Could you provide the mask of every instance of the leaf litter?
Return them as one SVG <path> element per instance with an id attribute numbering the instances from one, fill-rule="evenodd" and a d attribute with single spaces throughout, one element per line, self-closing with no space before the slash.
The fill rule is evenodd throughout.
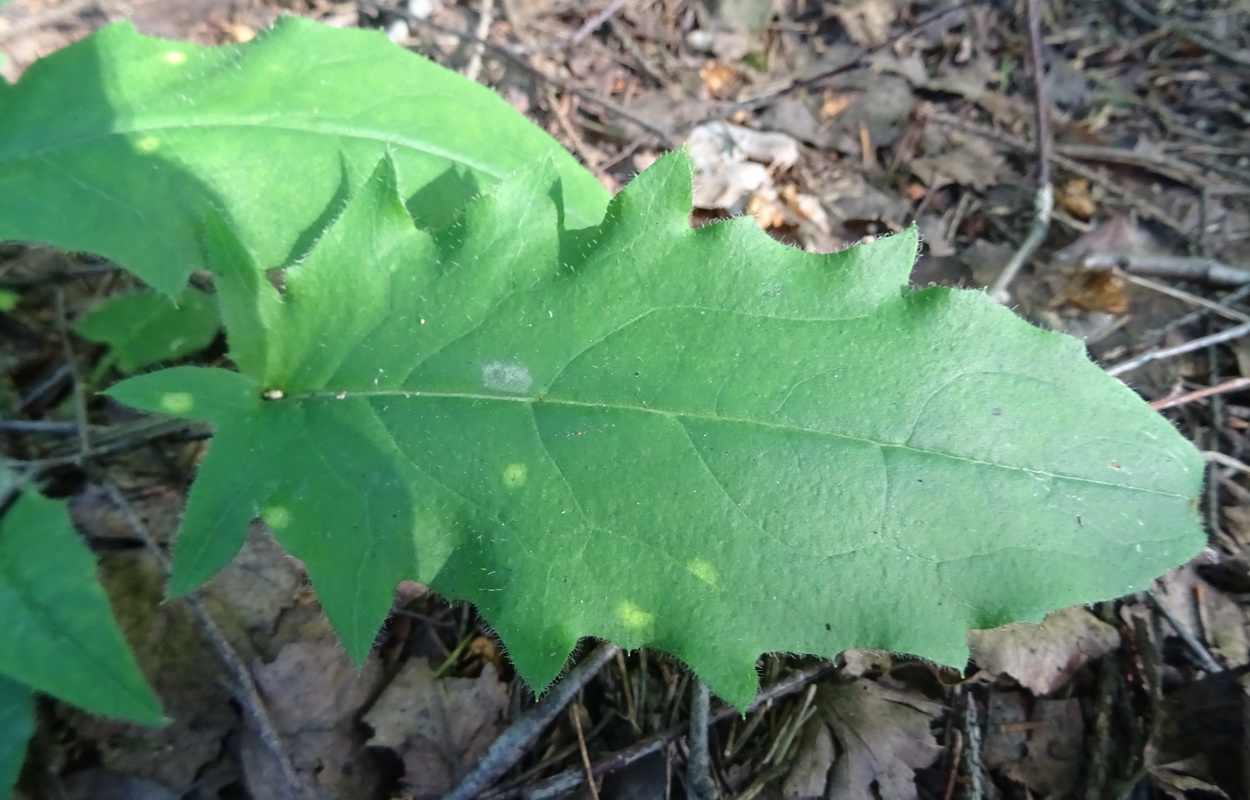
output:
<path id="1" fill-rule="evenodd" d="M 1232 454 L 1212 468 L 1214 557 L 1162 579 L 1152 601 L 1131 597 L 1110 620 L 1083 624 L 1040 649 L 1023 628 L 999 636 L 997 659 L 971 665 L 961 682 L 919 663 L 882 653 L 853 675 L 859 694 L 839 697 L 826 678 L 813 684 L 820 698 L 838 697 L 840 728 L 816 701 L 794 696 L 718 727 L 731 757 L 719 775 L 729 796 L 826 797 L 832 774 L 887 796 L 945 797 L 991 781 L 999 791 L 1075 797 L 1118 794 L 1141 768 L 1153 789 L 1169 797 L 1246 796 L 1238 770 L 1246 739 L 1238 717 L 1244 656 L 1246 475 L 1240 464 L 1250 405 L 1237 393 L 1182 406 L 1172 418 L 1211 448 Z M 641 110 L 665 106 L 762 130 L 788 131 L 805 146 L 796 165 L 773 176 L 818 199 L 829 218 L 827 249 L 904 226 L 919 208 L 953 251 L 942 270 L 919 263 L 917 274 L 989 283 L 995 263 L 1023 236 L 1016 221 L 1028 217 L 1031 96 L 1014 18 L 987 3 L 949 14 L 925 27 L 912 27 L 934 4 L 864 3 L 831 28 L 810 10 L 787 7 L 766 37 L 738 48 L 771 53 L 764 68 L 734 69 L 740 83 L 722 103 L 764 92 L 797 65 L 831 67 L 890 36 L 915 102 L 894 105 L 893 119 L 854 118 L 838 92 L 872 94 L 873 84 L 848 79 L 779 97 L 760 114 L 798 98 L 807 128 L 755 123 L 750 116 L 725 114 L 693 80 L 704 56 L 685 50 L 682 34 L 701 30 L 698 19 L 671 10 L 649 15 L 627 4 L 577 52 L 583 66 L 567 73 L 557 57 L 542 62 L 554 77 Z M 1222 323 L 1201 308 L 1130 286 L 1122 300 L 1087 308 L 1053 276 L 1076 262 L 1055 251 L 1114 218 L 1150 233 L 1152 251 L 1185 255 L 1190 250 L 1247 268 L 1246 170 L 1244 125 L 1226 116 L 1246 99 L 1235 81 L 1238 10 L 1221 2 L 1152 18 L 1152 3 L 1055 4 L 1050 43 L 1068 89 L 1054 94 L 1061 125 L 1059 230 L 1017 288 L 1022 312 L 1047 325 L 1066 327 L 1101 313 L 1090 348 L 1107 364 L 1151 347 L 1180 345 Z M 631 654 L 594 682 L 588 746 L 593 763 L 684 717 L 682 672 L 660 657 Z M 213 777 L 192 791 L 211 797 L 213 786 L 248 785 L 237 757 L 206 755 L 241 719 L 229 713 L 202 728 L 199 749 L 165 744 L 176 758 L 137 760 L 107 746 L 123 735 L 70 712 L 71 742 L 36 755 L 63 775 L 101 777 L 67 756 L 72 747 L 90 750 L 106 772 L 183 789 L 188 774 Z M 319 639 L 315 605 L 298 589 L 302 571 L 275 549 L 254 563 L 227 597 L 268 574 L 281 591 L 273 600 L 240 600 L 237 643 L 263 666 L 294 660 L 286 649 Z M 468 609 L 444 609 L 423 595 L 391 621 L 387 657 L 448 659 L 453 679 L 482 682 L 483 661 L 455 654 L 476 622 Z M 674 146 L 681 139 L 655 140 L 634 121 L 586 101 L 568 115 L 583 151 L 610 165 L 604 179 L 624 183 L 639 151 Z M 56 414 L 31 376 L 55 360 L 34 345 L 50 322 L 25 295 L 0 356 L 6 369 L 2 394 L 29 416 Z M 165 621 L 155 636 L 129 624 L 141 662 L 184 677 L 158 687 L 169 709 L 186 707 L 188 720 L 225 706 L 219 689 L 176 688 L 221 685 L 196 669 L 215 658 L 205 653 L 188 666 L 161 654 L 163 645 L 193 639 Z M 1150 397 L 1243 375 L 1237 350 L 1176 356 L 1132 377 L 1133 386 Z M 203 41 L 236 41 L 266 24 L 273 8 L 238 5 L 186 33 Z M 559 722 L 517 774 L 536 776 L 579 765 L 576 731 Z M 586 15 L 554 6 L 519 10 L 529 42 L 569 36 Z M 444 29 L 432 52 L 464 53 L 464 33 L 477 21 L 473 8 L 438 2 L 430 19 Z M 953 155 L 951 176 L 939 170 L 955 121 L 992 146 L 986 163 Z M 310 689 L 334 697 L 337 689 L 301 670 L 271 673 L 303 688 L 278 689 L 275 702 L 284 709 Z M 330 704 L 309 730 L 355 725 L 368 703 L 351 696 Z M 487 56 L 484 81 L 529 98 L 526 74 Z M 38 30 L 45 53 L 94 20 L 70 14 Z M 1239 292 L 1189 282 L 1183 287 L 1233 312 L 1242 308 Z M 119 464 L 148 484 L 169 472 L 165 456 Z M 323 745 L 327 765 L 357 749 L 367 729 Z M 855 737 L 886 743 L 883 757 L 847 758 Z M 815 235 L 764 214 L 765 230 L 803 240 Z M 797 662 L 782 658 L 764 660 L 765 684 L 787 675 Z M 6 38 L 6 76 L 14 77 L 27 58 Z M 23 276 L 26 252 L 8 250 L 4 276 Z M 350 21 L 378 25 L 386 14 L 362 3 Z M 544 95 L 526 102 L 564 136 Z M 678 776 L 681 753 L 670 750 L 652 768 Z M 329 4 L 292 3 L 300 14 L 329 16 Z M 30 7 L 16 0 L 0 11 L 9 25 Z M 160 588 L 148 577 L 146 614 L 155 614 Z M 425 44 L 433 34 L 409 19 L 409 40 Z M 507 18 L 491 26 L 494 39 L 511 46 Z M 912 116 L 921 103 L 937 104 L 936 122 Z M 823 24 L 826 62 L 808 46 Z M 96 421 L 117 424 L 126 414 L 114 408 Z M 908 710 L 899 718 L 879 709 L 884 701 Z M 1108 650 L 1107 624 L 1117 628 L 1119 645 Z M 334 660 L 304 662 L 329 674 Z M 103 561 L 121 565 L 129 556 L 111 552 Z M 98 512 L 79 521 L 90 536 Z M 857 717 L 867 704 L 882 720 Z M 1031 670 L 1027 652 L 1047 654 Z M 968 760 L 980 732 L 981 758 Z"/>

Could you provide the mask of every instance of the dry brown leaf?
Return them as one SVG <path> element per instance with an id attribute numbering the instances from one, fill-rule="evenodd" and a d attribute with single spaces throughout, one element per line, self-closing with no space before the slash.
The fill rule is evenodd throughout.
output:
<path id="1" fill-rule="evenodd" d="M 1003 765 L 1003 773 L 1022 784 L 1038 797 L 1064 797 L 1076 785 L 1083 768 L 1086 731 L 1079 701 L 1073 697 L 1060 700 L 1044 699 L 1034 702 L 1027 729 L 1027 743 L 1023 757 L 1014 762 Z"/>
<path id="2" fill-rule="evenodd" d="M 805 725 L 791 767 L 782 787 L 782 797 L 786 800 L 806 800 L 825 797 L 830 767 L 836 755 L 831 732 L 828 724 L 819 718 L 813 716 Z"/>
<path id="3" fill-rule="evenodd" d="M 1055 253 L 1052 260 L 1057 264 L 1079 264 L 1090 254 L 1107 252 L 1118 253 L 1145 253 L 1157 251 L 1153 238 L 1148 232 L 1129 217 L 1124 215 L 1118 215 L 1096 226 L 1073 242 Z"/>
<path id="4" fill-rule="evenodd" d="M 841 754 L 831 770 L 826 797 L 845 798 L 878 797 L 882 800 L 912 800 L 916 799 L 915 771 L 930 766 L 942 752 L 930 730 L 930 722 L 947 710 L 941 705 L 928 700 L 918 693 L 908 693 L 886 688 L 871 680 L 861 679 L 848 684 L 830 683 L 818 687 L 816 703 L 821 717 L 829 726 L 841 749 Z"/>
<path id="5" fill-rule="evenodd" d="M 115 552 L 101 559 L 100 578 L 110 597 L 116 618 L 171 722 L 163 728 L 156 729 L 95 716 L 64 707 L 79 740 L 93 741 L 102 768 L 111 772 L 154 781 L 166 787 L 188 787 L 220 757 L 222 744 L 231 730 L 239 725 L 239 716 L 231 704 L 224 670 L 182 602 L 163 603 L 166 577 L 145 549 Z"/>
<path id="6" fill-rule="evenodd" d="M 257 662 L 252 671 L 275 728 L 295 768 L 318 799 L 371 797 L 380 786 L 379 773 L 353 723 L 380 680 L 382 670 L 376 658 L 369 658 L 360 670 L 353 664 L 336 636 L 285 645 L 272 663 Z M 240 750 L 249 790 L 254 797 L 282 797 L 286 791 L 285 782 L 268 748 L 249 729 Z"/>
<path id="7" fill-rule="evenodd" d="M 909 162 L 910 170 L 932 190 L 952 183 L 982 191 L 998 182 L 999 173 L 1005 168 L 1005 159 L 982 139 L 969 139 L 968 141 L 936 155 L 920 157 Z"/>
<path id="8" fill-rule="evenodd" d="M 993 674 L 1008 674 L 1037 695 L 1047 694 L 1063 686 L 1076 671 L 1093 659 L 1100 657 L 1120 646 L 1119 633 L 1115 628 L 1099 620 L 1082 607 L 1072 607 L 1052 613 L 1039 625 L 1017 623 L 989 630 L 971 630 L 967 636 L 973 660 L 983 669 Z"/>
<path id="9" fill-rule="evenodd" d="M 507 684 L 499 680 L 493 666 L 487 664 L 478 678 L 437 678 L 426 659 L 409 660 L 365 716 L 363 721 L 375 731 L 368 744 L 393 749 L 404 762 L 406 769 L 405 784 L 414 800 L 440 797 L 448 792 L 476 763 L 506 726 L 505 715 L 508 704 Z"/>
<path id="10" fill-rule="evenodd" d="M 1116 314 L 1125 314 L 1129 307 L 1129 299 L 1126 293 L 1127 283 L 1123 276 L 1112 270 L 1082 270 L 1074 273 L 1051 303 L 1051 307 L 1055 308 L 1066 305 L 1080 310 Z"/>
<path id="11" fill-rule="evenodd" d="M 1155 582 L 1154 598 L 1169 611 L 1170 615 L 1207 646 L 1211 653 L 1221 659 L 1226 666 L 1235 668 L 1250 663 L 1250 637 L 1246 629 L 1245 612 L 1239 604 L 1225 593 L 1214 588 L 1201 577 L 1198 567 L 1215 563 L 1211 553 L 1206 553 L 1186 564 L 1171 571 Z"/>
<path id="12" fill-rule="evenodd" d="M 1087 220 L 1091 218 L 1097 209 L 1090 193 L 1090 184 L 1088 180 L 1083 178 L 1072 178 L 1057 190 L 1055 198 L 1059 207 L 1076 218 L 1083 220 Z"/>
<path id="13" fill-rule="evenodd" d="M 837 17 L 852 40 L 857 44 L 866 48 L 874 47 L 884 42 L 889 33 L 890 26 L 897 17 L 902 4 L 901 0 L 842 0 L 833 4 L 829 10 Z"/>
<path id="14" fill-rule="evenodd" d="M 704 67 L 700 69 L 699 74 L 709 95 L 716 99 L 727 99 L 733 96 L 741 87 L 743 83 L 742 75 L 735 69 L 725 64 L 715 60 L 708 60 Z"/>

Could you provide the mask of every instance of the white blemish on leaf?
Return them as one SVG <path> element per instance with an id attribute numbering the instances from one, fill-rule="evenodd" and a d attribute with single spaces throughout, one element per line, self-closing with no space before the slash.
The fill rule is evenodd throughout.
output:
<path id="1" fill-rule="evenodd" d="M 283 506 L 275 505 L 271 505 L 262 510 L 261 516 L 264 521 L 272 531 L 277 532 L 285 528 L 289 525 L 291 516 L 289 509 Z"/>
<path id="2" fill-rule="evenodd" d="M 184 392 L 170 392 L 162 395 L 160 399 L 160 406 L 163 411 L 175 416 L 187 414 L 194 408 L 194 399 L 191 394 Z"/>
<path id="3" fill-rule="evenodd" d="M 622 623 L 627 627 L 636 631 L 641 631 L 649 628 L 654 619 L 654 615 L 645 611 L 631 601 L 625 600 L 618 607 L 618 614 Z"/>
<path id="4" fill-rule="evenodd" d="M 509 392 L 523 392 L 529 389 L 533 383 L 533 379 L 527 367 L 518 363 L 508 363 L 496 361 L 486 364 L 482 369 L 482 383 L 486 388 Z"/>
<path id="5" fill-rule="evenodd" d="M 518 489 L 526 483 L 528 470 L 525 464 L 521 463 L 513 463 L 506 466 L 503 472 L 503 481 L 506 487 L 510 489 Z"/>
<path id="6" fill-rule="evenodd" d="M 176 65 L 185 62 L 186 58 L 186 54 L 175 51 L 168 51 L 163 56 L 164 61 L 172 65 Z"/>
<path id="7" fill-rule="evenodd" d="M 701 559 L 695 559 L 687 564 L 687 570 L 704 582 L 711 586 L 715 586 L 717 582 L 717 574 L 715 569 L 708 561 Z"/>

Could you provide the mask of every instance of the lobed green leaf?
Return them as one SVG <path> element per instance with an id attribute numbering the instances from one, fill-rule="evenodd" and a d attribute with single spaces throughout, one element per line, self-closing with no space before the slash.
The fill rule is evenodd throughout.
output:
<path id="1" fill-rule="evenodd" d="M 252 42 L 227 47 L 204 47 L 140 36 L 129 23 L 114 24 L 32 65 L 15 86 L 0 81 L 0 241 L 19 238 L 102 255 L 117 261 L 164 294 L 175 296 L 193 271 L 203 267 L 198 226 L 207 207 L 219 208 L 261 265 L 278 266 L 298 258 L 334 214 L 325 201 L 365 178 L 383 153 L 390 153 L 405 174 L 403 189 L 409 210 L 428 228 L 453 220 L 465 201 L 518 167 L 541 158 L 553 159 L 562 178 L 569 227 L 587 227 L 600 221 L 609 195 L 557 142 L 488 89 L 390 43 L 381 33 L 331 27 L 300 18 L 286 16 Z"/>
<path id="2" fill-rule="evenodd" d="M 327 613 L 357 660 L 368 650 L 398 581 L 409 577 L 475 603 L 505 643 L 521 675 L 540 691 L 558 674 L 580 636 L 658 647 L 685 659 L 717 694 L 742 708 L 756 692 L 755 659 L 766 650 L 832 655 L 851 647 L 886 648 L 959 665 L 968 657 L 964 633 L 1135 590 L 1201 548 L 1204 538 L 1194 512 L 1204 463 L 1191 445 L 1129 390 L 1090 362 L 1076 339 L 1036 329 L 978 292 L 905 289 L 917 245 L 915 230 L 829 256 L 780 246 L 745 219 L 692 230 L 690 162 L 676 153 L 658 161 L 615 198 L 601 226 L 579 234 L 561 234 L 550 163 L 534 164 L 468 206 L 461 222 L 433 234 L 415 229 L 398 193 L 395 166 L 385 158 L 301 264 L 286 270 L 284 294 L 267 282 L 226 220 L 211 216 L 205 240 L 238 373 L 184 368 L 128 380 L 112 391 L 124 403 L 215 422 L 217 435 L 192 491 L 176 553 L 174 592 L 187 592 L 231 558 L 257 512 L 307 566 Z"/>
<path id="3" fill-rule="evenodd" d="M 0 798 L 10 797 L 24 762 L 28 743 L 36 728 L 34 694 L 27 686 L 0 675 Z"/>
<path id="4" fill-rule="evenodd" d="M 175 301 L 154 292 L 141 292 L 112 297 L 83 317 L 74 328 L 81 337 L 110 346 L 111 355 L 123 372 L 132 373 L 151 365 L 180 359 L 207 347 L 215 337 L 221 324 L 215 301 L 211 296 L 195 289 L 187 287 Z"/>

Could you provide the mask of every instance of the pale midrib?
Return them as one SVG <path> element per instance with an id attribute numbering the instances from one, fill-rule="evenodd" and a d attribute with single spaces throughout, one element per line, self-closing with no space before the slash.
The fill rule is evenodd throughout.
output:
<path id="1" fill-rule="evenodd" d="M 413 390 L 354 390 L 343 392 L 327 391 L 294 393 L 286 395 L 281 399 L 293 401 L 308 399 L 333 400 L 381 398 L 418 398 L 522 403 L 543 407 L 567 407 L 645 413 L 670 418 L 747 425 L 793 433 L 827 436 L 883 448 L 890 448 L 972 464 L 1121 490 L 1140 492 L 1176 499 L 1189 499 L 1187 495 L 1084 477 L 976 459 L 957 454 L 925 449 L 902 443 L 884 442 L 848 433 L 814 429 L 763 420 L 687 411 L 677 411 L 623 403 L 604 403 L 537 396 L 518 396 L 452 392 L 436 392 Z"/>
<path id="2" fill-rule="evenodd" d="M 59 151 L 88 146 L 113 136 L 139 136 L 161 131 L 242 128 L 358 139 L 377 143 L 404 147 L 461 164 L 499 180 L 506 174 L 469 158 L 465 153 L 450 151 L 388 131 L 363 131 L 355 127 L 330 124 L 313 126 L 298 126 L 287 123 L 239 120 L 198 122 L 189 125 L 185 120 L 164 122 L 129 128 L 113 128 L 89 136 L 58 142 L 42 149 L 7 155 L 3 160 L 14 162 L 30 159 L 44 158 Z M 160 157 L 158 151 L 152 156 Z"/>

